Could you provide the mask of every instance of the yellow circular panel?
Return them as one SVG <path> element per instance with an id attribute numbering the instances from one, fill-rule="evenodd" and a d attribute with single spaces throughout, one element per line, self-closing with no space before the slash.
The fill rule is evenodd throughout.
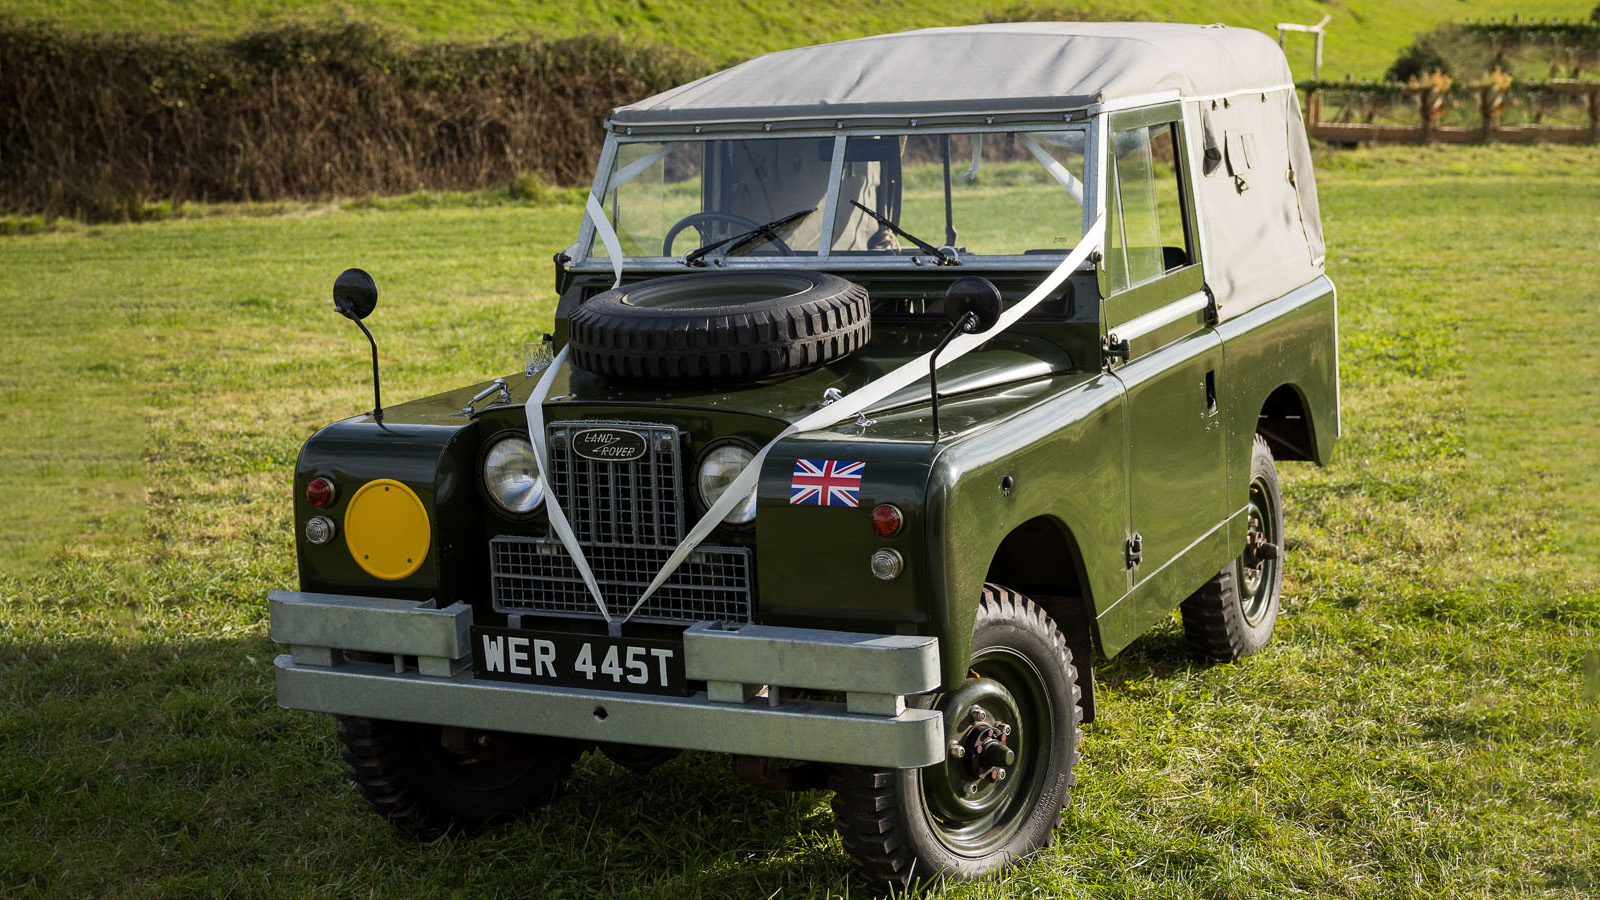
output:
<path id="1" fill-rule="evenodd" d="M 376 479 L 359 488 L 349 502 L 345 517 L 344 528 L 346 544 L 355 562 L 367 573 L 384 580 L 398 580 L 411 575 L 420 567 L 428 551 L 431 535 L 427 511 L 415 492 L 405 485 L 392 479 Z"/>

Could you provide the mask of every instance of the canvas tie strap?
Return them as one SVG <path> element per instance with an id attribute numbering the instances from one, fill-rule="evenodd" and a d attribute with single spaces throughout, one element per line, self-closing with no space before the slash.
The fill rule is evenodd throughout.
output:
<path id="1" fill-rule="evenodd" d="M 620 621 L 613 620 L 582 551 L 552 489 L 545 501 L 553 529 L 571 556 L 613 635 L 662 586 L 714 528 L 755 488 L 765 459 L 777 444 L 793 434 L 826 428 L 851 417 L 928 375 L 931 351 L 920 356 L 790 424 L 760 450 L 692 528 Z M 1003 313 L 992 329 L 982 333 L 961 335 L 951 341 L 937 362 L 941 368 L 1008 329 L 1063 284 L 1103 244 L 1104 220 L 1102 216 L 1086 231 L 1078 246 L 1034 290 Z M 549 472 L 542 405 L 559 369 L 567 362 L 568 350 L 565 346 L 550 364 L 526 402 L 530 438 L 541 472 Z M 613 258 L 620 268 L 620 255 Z"/>

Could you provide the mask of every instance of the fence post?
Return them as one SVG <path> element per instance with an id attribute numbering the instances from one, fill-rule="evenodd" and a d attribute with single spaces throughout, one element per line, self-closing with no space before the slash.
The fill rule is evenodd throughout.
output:
<path id="1" fill-rule="evenodd" d="M 1420 141 L 1427 144 L 1432 138 L 1434 110 L 1433 105 L 1435 90 L 1431 87 L 1425 87 L 1419 91 L 1419 112 L 1421 121 L 1420 132 Z"/>
<path id="2" fill-rule="evenodd" d="M 1501 91 L 1493 83 L 1480 88 L 1481 140 L 1486 143 L 1494 140 L 1495 134 L 1499 126 L 1499 119 L 1503 101 Z"/>
<path id="3" fill-rule="evenodd" d="M 1587 93 L 1587 110 L 1589 122 L 1588 140 L 1592 143 L 1600 142 L 1600 87 L 1592 87 Z"/>

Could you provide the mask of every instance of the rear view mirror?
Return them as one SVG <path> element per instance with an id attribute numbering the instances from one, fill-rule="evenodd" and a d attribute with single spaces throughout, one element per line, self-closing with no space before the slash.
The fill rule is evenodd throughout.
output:
<path id="1" fill-rule="evenodd" d="M 333 290 L 333 302 L 336 309 L 345 316 L 358 321 L 366 318 L 374 310 L 377 299 L 377 288 L 371 276 L 360 268 L 348 268 L 337 277 Z"/>
<path id="2" fill-rule="evenodd" d="M 970 333 L 980 333 L 990 330 L 997 322 L 1002 312 L 1002 297 L 996 286 L 985 278 L 970 276 L 957 279 L 947 289 L 944 306 L 946 315 L 952 325 L 961 326 L 967 313 L 972 313 L 972 319 L 966 323 L 964 330 Z"/>

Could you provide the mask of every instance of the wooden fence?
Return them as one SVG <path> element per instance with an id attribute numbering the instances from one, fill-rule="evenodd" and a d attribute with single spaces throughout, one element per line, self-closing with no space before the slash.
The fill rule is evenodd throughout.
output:
<path id="1" fill-rule="evenodd" d="M 1301 82 L 1306 128 L 1311 137 L 1346 143 L 1368 141 L 1465 143 L 1524 142 L 1600 143 L 1600 81 L 1562 79 L 1527 84 L 1491 83 L 1462 87 L 1434 82 L 1403 84 L 1363 82 Z M 1581 107 L 1578 124 L 1550 124 L 1539 121 L 1546 109 Z M 1524 105 L 1532 105 L 1534 121 L 1508 125 L 1502 121 L 1513 99 L 1520 113 Z M 1380 114 L 1409 106 L 1406 123 L 1379 122 Z M 1327 111 L 1330 105 L 1338 110 L 1331 117 Z"/>

